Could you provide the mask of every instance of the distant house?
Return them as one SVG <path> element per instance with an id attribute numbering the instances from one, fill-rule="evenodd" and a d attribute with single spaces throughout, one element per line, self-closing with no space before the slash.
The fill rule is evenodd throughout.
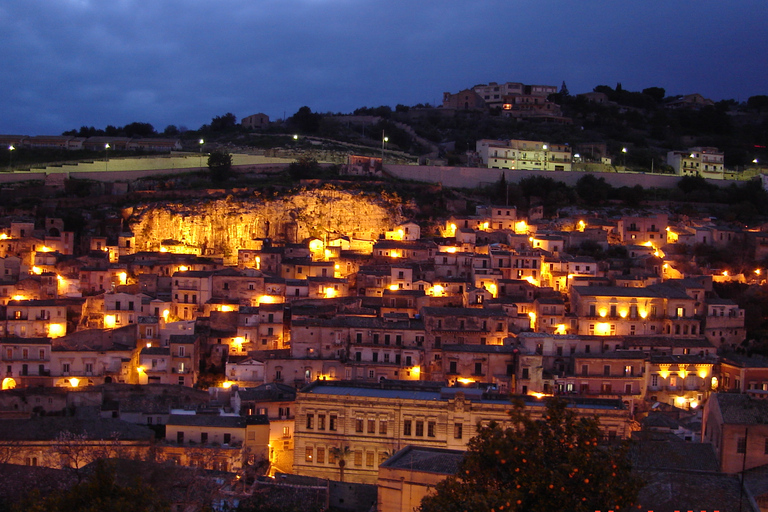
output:
<path id="1" fill-rule="evenodd" d="M 486 104 L 482 97 L 478 93 L 471 89 L 466 89 L 454 94 L 448 92 L 444 92 L 442 106 L 445 109 L 472 111 L 486 110 Z"/>
<path id="2" fill-rule="evenodd" d="M 382 158 L 354 155 L 348 155 L 347 163 L 342 170 L 342 174 L 353 175 L 381 175 L 382 167 Z"/>
<path id="3" fill-rule="evenodd" d="M 257 113 L 243 118 L 241 121 L 241 126 L 244 128 L 253 130 L 254 129 L 260 129 L 264 128 L 268 126 L 270 122 L 269 117 L 265 114 L 261 113 Z"/>
<path id="4" fill-rule="evenodd" d="M 713 106 L 715 101 L 705 98 L 700 94 L 695 93 L 673 99 L 666 104 L 666 108 L 675 109 L 681 109 L 698 110 L 707 106 Z"/>

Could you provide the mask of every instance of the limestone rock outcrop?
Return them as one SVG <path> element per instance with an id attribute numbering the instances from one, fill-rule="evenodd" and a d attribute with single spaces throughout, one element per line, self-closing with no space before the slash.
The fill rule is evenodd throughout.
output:
<path id="1" fill-rule="evenodd" d="M 359 192 L 326 188 L 311 190 L 303 190 L 291 195 L 271 198 L 255 197 L 248 199 L 233 198 L 185 203 L 152 204 L 135 207 L 129 222 L 136 239 L 135 246 L 138 251 L 158 251 L 163 240 L 172 240 L 199 248 L 202 255 L 235 255 L 238 248 L 256 248 L 253 239 L 264 238 L 295 243 L 313 237 L 333 239 L 342 236 L 360 239 L 374 240 L 404 220 L 400 205 L 396 199 Z"/>

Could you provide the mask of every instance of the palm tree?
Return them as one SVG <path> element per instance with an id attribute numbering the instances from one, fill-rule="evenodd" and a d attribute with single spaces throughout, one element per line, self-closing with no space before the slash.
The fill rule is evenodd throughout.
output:
<path id="1" fill-rule="evenodd" d="M 340 477 L 340 481 L 344 483 L 344 470 L 346 463 L 345 458 L 349 456 L 352 452 L 348 445 L 343 445 L 339 447 L 334 447 L 330 448 L 329 452 L 337 459 L 339 468 Z"/>

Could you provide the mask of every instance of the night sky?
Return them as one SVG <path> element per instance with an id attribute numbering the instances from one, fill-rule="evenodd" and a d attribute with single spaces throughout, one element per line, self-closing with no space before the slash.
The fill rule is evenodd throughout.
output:
<path id="1" fill-rule="evenodd" d="M 558 85 L 565 81 L 572 94 L 586 92 L 601 84 L 637 90 L 653 86 L 665 87 L 668 95 L 698 92 L 709 98 L 746 100 L 749 96 L 768 93 L 768 32 L 768 3 L 764 0 L 719 1 L 647 0 L 542 0 L 534 1 L 472 0 L 1 0 L 0 5 L 0 84 L 0 134 L 56 134 L 85 125 L 101 128 L 148 121 L 159 131 L 171 124 L 195 130 L 215 116 L 231 112 L 238 118 L 263 111 L 273 120 L 294 114 L 303 104 L 318 112 L 350 112 L 361 106 L 438 104 L 444 91 L 454 92 L 490 81 Z"/>

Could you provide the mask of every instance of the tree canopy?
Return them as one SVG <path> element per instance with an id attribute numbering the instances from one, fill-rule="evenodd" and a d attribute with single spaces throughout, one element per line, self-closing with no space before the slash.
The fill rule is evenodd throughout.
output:
<path id="1" fill-rule="evenodd" d="M 117 483 L 114 471 L 105 460 L 99 460 L 94 471 L 88 479 L 66 490 L 59 491 L 43 498 L 33 491 L 26 499 L 16 505 L 12 510 L 16 511 L 35 512 L 99 512 L 108 510 L 115 512 L 162 512 L 169 511 L 170 507 L 161 499 L 153 488 L 144 484 L 137 478 L 133 485 L 124 486 Z"/>
<path id="2" fill-rule="evenodd" d="M 597 418 L 578 418 L 563 399 L 551 398 L 542 419 L 535 419 L 521 404 L 517 404 L 510 413 L 513 427 L 504 428 L 495 423 L 479 428 L 476 436 L 471 439 L 458 473 L 439 483 L 434 492 L 421 501 L 420 512 L 503 511 L 572 512 L 592 512 L 605 509 L 623 509 L 634 504 L 642 484 L 631 472 L 626 443 L 602 446 L 600 426 Z"/>
<path id="3" fill-rule="evenodd" d="M 215 150 L 210 153 L 208 160 L 208 164 L 210 176 L 213 181 L 221 182 L 225 181 L 230 175 L 232 164 L 232 155 L 223 151 Z"/>

